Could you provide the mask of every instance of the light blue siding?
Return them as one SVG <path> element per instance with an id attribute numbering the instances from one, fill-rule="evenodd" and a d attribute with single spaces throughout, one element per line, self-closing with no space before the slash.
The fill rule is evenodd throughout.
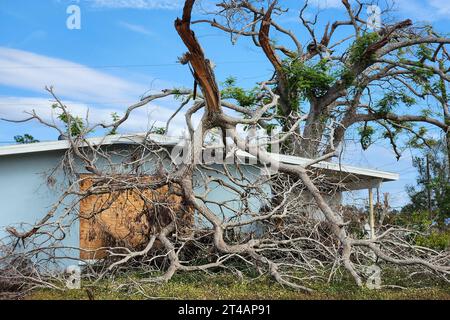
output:
<path id="1" fill-rule="evenodd" d="M 61 168 L 54 172 L 64 155 L 63 151 L 45 152 L 6 156 L 0 157 L 0 239 L 7 237 L 6 227 L 15 226 L 19 230 L 27 230 L 44 216 L 58 200 L 67 184 Z M 238 194 L 214 182 L 209 185 L 210 190 L 207 199 L 213 201 L 222 201 L 235 210 L 240 210 L 244 205 Z M 72 212 L 69 219 L 76 219 L 61 245 L 68 247 L 79 248 L 79 226 L 76 216 L 76 212 Z M 252 194 L 245 198 L 248 208 L 257 214 L 264 203 L 270 196 L 270 188 L 267 184 L 264 191 L 265 195 L 258 195 Z M 259 169 L 253 166 L 242 166 L 241 170 L 250 183 L 254 183 L 260 176 Z M 228 208 L 220 212 L 218 205 L 207 203 L 208 207 L 220 217 L 228 221 L 233 214 Z M 197 173 L 195 190 L 199 195 L 206 190 Z M 203 170 L 202 174 L 217 177 L 231 184 L 229 179 L 216 172 Z M 157 162 L 150 159 L 146 164 L 145 169 L 150 175 Z M 73 199 L 67 199 L 56 216 L 60 216 L 62 211 L 70 205 Z M 238 178 L 238 171 L 231 166 L 229 170 Z M 117 155 L 113 157 L 115 163 L 121 163 L 121 157 Z M 77 257 L 77 253 L 70 253 L 65 250 L 65 255 Z M 48 178 L 51 174 L 55 181 L 48 182 Z M 114 151 L 120 151 L 122 147 L 116 147 Z M 80 166 L 80 174 L 85 170 Z M 206 222 L 197 220 L 198 224 Z M 220 169 L 220 165 L 213 168 Z M 245 220 L 249 216 L 240 218 Z M 65 223 L 71 223 L 67 219 Z"/>
<path id="2" fill-rule="evenodd" d="M 63 156 L 63 152 L 43 152 L 31 154 L 4 156 L 0 157 L 0 239 L 4 239 L 8 234 L 5 227 L 14 227 L 19 231 L 27 231 L 35 224 L 41 220 L 58 200 L 62 193 L 62 189 L 65 182 L 64 176 L 61 169 L 54 171 Z M 79 247 L 79 225 L 77 220 L 72 223 L 71 229 L 67 231 L 62 246 L 73 247 Z M 67 199 L 65 203 L 61 206 L 61 209 L 70 204 L 71 199 Z M 48 177 L 52 175 L 54 181 L 49 184 Z M 72 256 L 66 249 L 64 255 Z M 51 242 L 46 242 L 42 245 L 48 246 Z M 67 219 L 65 223 L 71 223 Z M 73 216 L 68 218 L 73 220 Z M 59 215 L 61 211 L 55 214 Z"/>
<path id="3" fill-rule="evenodd" d="M 208 176 L 221 180 L 235 188 L 239 191 L 244 191 L 242 187 L 235 185 L 229 178 L 217 171 L 223 171 L 223 167 L 219 165 L 213 165 L 214 170 L 202 170 L 201 174 L 197 173 L 194 178 L 195 194 L 202 195 L 207 191 L 206 206 L 225 222 L 243 222 L 247 221 L 252 217 L 248 214 L 258 214 L 264 205 L 268 204 L 271 194 L 271 190 L 269 184 L 264 184 L 262 190 L 251 190 L 255 192 L 247 195 L 242 199 L 239 193 L 221 185 L 219 182 L 211 182 L 206 186 L 201 175 Z M 245 165 L 241 165 L 239 170 L 234 166 L 229 166 L 228 170 L 235 180 L 244 185 L 254 184 L 261 178 L 261 170 L 255 166 Z M 242 231 L 254 231 L 256 228 L 247 226 Z M 202 224 L 209 225 L 203 218 L 197 221 Z M 236 212 L 244 212 L 248 213 L 241 216 L 236 216 Z"/>

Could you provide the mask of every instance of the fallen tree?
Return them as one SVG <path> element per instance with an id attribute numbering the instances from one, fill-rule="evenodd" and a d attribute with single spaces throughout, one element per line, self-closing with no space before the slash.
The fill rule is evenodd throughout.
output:
<path id="1" fill-rule="evenodd" d="M 446 55 L 445 46 L 450 40 L 432 35 L 417 39 L 404 29 L 413 23 L 409 20 L 384 27 L 369 44 L 359 38 L 365 45 L 346 57 L 355 63 L 348 67 L 352 82 L 346 81 L 348 74 L 322 90 L 320 97 L 307 95 L 313 109 L 307 114 L 292 110 L 292 102 L 300 99 L 291 93 L 284 94 L 285 67 L 275 54 L 275 49 L 288 53 L 287 49 L 272 45 L 268 38 L 271 27 L 283 31 L 270 17 L 278 10 L 276 1 L 265 11 L 253 10 L 250 1 L 233 1 L 228 5 L 255 13 L 250 32 L 241 34 L 253 37 L 274 65 L 276 75 L 274 79 L 260 83 L 249 108 L 223 99 L 213 69 L 191 27 L 194 0 L 186 0 L 182 18 L 176 20 L 175 28 L 189 51 L 179 60 L 189 65 L 202 93 L 188 90 L 169 90 L 145 97 L 138 103 L 128 108 L 123 116 L 108 124 L 81 125 L 51 88 L 47 89 L 55 101 L 54 107 L 62 114 L 67 126 L 63 129 L 32 112 L 26 121 L 35 120 L 67 137 L 69 148 L 61 164 L 67 178 L 61 197 L 36 225 L 22 230 L 9 228 L 10 235 L 2 261 L 17 257 L 31 264 L 38 276 L 24 277 L 21 272 L 9 273 L 9 278 L 23 279 L 35 286 L 58 286 L 49 280 L 40 280 L 49 274 L 49 264 L 71 256 L 62 255 L 63 250 L 90 251 L 85 248 L 66 248 L 60 244 L 77 219 L 94 221 L 115 206 L 118 199 L 137 199 L 139 209 L 134 217 L 138 222 L 127 230 L 138 238 L 117 239 L 113 233 L 105 230 L 113 238 L 102 250 L 106 259 L 85 267 L 84 276 L 93 280 L 133 270 L 146 275 L 141 281 L 167 282 L 178 272 L 228 270 L 236 274 L 269 274 L 281 285 L 309 292 L 308 281 L 329 281 L 343 270 L 351 275 L 358 286 L 364 286 L 377 270 L 372 267 L 376 264 L 404 268 L 412 274 L 423 273 L 448 281 L 450 270 L 449 252 L 442 252 L 414 245 L 411 241 L 412 231 L 393 226 L 381 226 L 373 239 L 352 234 L 338 207 L 331 206 L 323 195 L 341 192 L 342 186 L 313 168 L 316 163 L 329 160 L 337 155 L 347 129 L 352 123 L 376 121 L 390 132 L 390 126 L 414 132 L 405 122 L 424 121 L 448 129 L 447 125 L 422 115 L 397 115 L 390 112 L 375 111 L 361 100 L 373 81 L 390 81 L 401 75 L 414 74 L 406 61 L 374 66 L 395 50 L 423 43 L 437 45 L 433 56 Z M 170 152 L 152 139 L 151 132 L 135 140 L 134 147 L 110 153 L 105 151 L 101 143 L 91 144 L 87 136 L 99 128 L 115 133 L 126 122 L 133 111 L 158 99 L 175 96 L 184 98 L 180 109 L 188 105 L 185 122 L 190 133 L 181 153 Z M 295 64 L 322 54 L 327 46 L 334 31 L 340 25 L 354 26 L 357 35 L 361 33 L 361 20 L 344 0 L 350 18 L 349 22 L 337 22 L 326 32 L 322 41 L 301 55 L 296 54 Z M 213 149 L 215 162 L 220 151 L 236 160 L 243 151 L 258 161 L 253 166 L 236 162 L 232 164 L 204 162 L 207 149 Z M 277 144 L 283 144 L 282 151 L 307 156 L 312 160 L 303 166 L 281 163 L 270 149 Z M 260 127 L 267 129 L 275 123 L 283 123 L 281 133 L 246 138 L 240 129 Z M 230 200 L 215 200 L 208 196 L 217 185 L 234 195 Z M 79 212 L 80 203 L 93 198 L 97 201 L 88 212 Z M 245 166 L 259 171 L 258 178 L 250 179 L 243 172 Z M 308 206 L 315 206 L 324 217 L 320 220 L 310 215 Z M 333 117 L 332 107 L 344 106 L 343 118 Z M 447 76 L 441 71 L 433 69 L 443 82 Z M 201 113 L 200 123 L 194 126 L 193 116 Z M 330 116 L 325 121 L 318 119 L 324 111 Z M 210 136 L 217 131 L 220 137 L 218 142 Z M 79 168 L 83 168 L 89 176 L 79 175 Z M 357 113 L 362 107 L 367 113 Z"/>

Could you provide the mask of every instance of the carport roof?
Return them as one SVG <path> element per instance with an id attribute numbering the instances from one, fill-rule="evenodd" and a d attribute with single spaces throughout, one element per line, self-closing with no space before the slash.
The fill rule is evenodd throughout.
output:
<path id="1" fill-rule="evenodd" d="M 390 182 L 399 180 L 399 174 L 388 172 L 346 165 L 330 162 L 319 162 L 311 166 L 315 168 L 329 173 L 345 185 L 347 189 L 354 190 L 362 189 L 375 186 L 382 182 Z M 145 137 L 149 140 L 163 146 L 172 147 L 183 141 L 183 138 L 166 136 L 154 134 L 147 135 L 145 134 L 132 134 L 128 135 L 114 135 L 97 138 L 90 138 L 86 139 L 90 144 L 96 146 L 119 145 L 123 145 L 141 143 Z M 61 141 L 44 142 L 29 144 L 13 145 L 0 147 L 0 157 L 4 156 L 24 154 L 30 154 L 43 152 L 68 150 L 70 146 L 69 141 L 63 140 Z M 310 159 L 292 156 L 282 155 L 276 155 L 282 163 L 297 165 L 306 165 L 310 163 Z M 242 151 L 237 153 L 240 156 L 248 157 L 250 155 Z"/>

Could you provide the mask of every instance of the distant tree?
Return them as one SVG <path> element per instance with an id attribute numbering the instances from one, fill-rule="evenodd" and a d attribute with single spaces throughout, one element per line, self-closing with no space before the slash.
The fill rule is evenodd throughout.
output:
<path id="1" fill-rule="evenodd" d="M 431 206 L 430 218 L 436 222 L 443 223 L 446 219 L 450 218 L 450 182 L 448 157 L 446 145 L 440 144 L 425 151 L 426 155 L 414 158 L 414 166 L 418 171 L 418 176 L 416 184 L 408 186 L 407 189 L 410 199 L 410 204 L 404 207 L 402 212 L 407 214 L 409 213 L 429 211 Z M 427 164 L 427 157 L 428 159 L 428 167 Z"/>
<path id="2" fill-rule="evenodd" d="M 32 136 L 28 134 L 23 134 L 25 135 L 18 135 L 14 137 L 15 142 L 19 144 L 26 144 L 37 143 L 41 141 L 37 140 Z"/>

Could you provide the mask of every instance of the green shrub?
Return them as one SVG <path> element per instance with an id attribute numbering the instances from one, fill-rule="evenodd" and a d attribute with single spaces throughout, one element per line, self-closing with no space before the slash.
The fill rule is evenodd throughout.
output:
<path id="1" fill-rule="evenodd" d="M 420 236 L 416 238 L 416 245 L 422 246 L 437 250 L 445 250 L 450 248 L 450 231 L 448 230 L 444 231 L 440 231 L 434 230 L 429 235 L 425 236 Z"/>

